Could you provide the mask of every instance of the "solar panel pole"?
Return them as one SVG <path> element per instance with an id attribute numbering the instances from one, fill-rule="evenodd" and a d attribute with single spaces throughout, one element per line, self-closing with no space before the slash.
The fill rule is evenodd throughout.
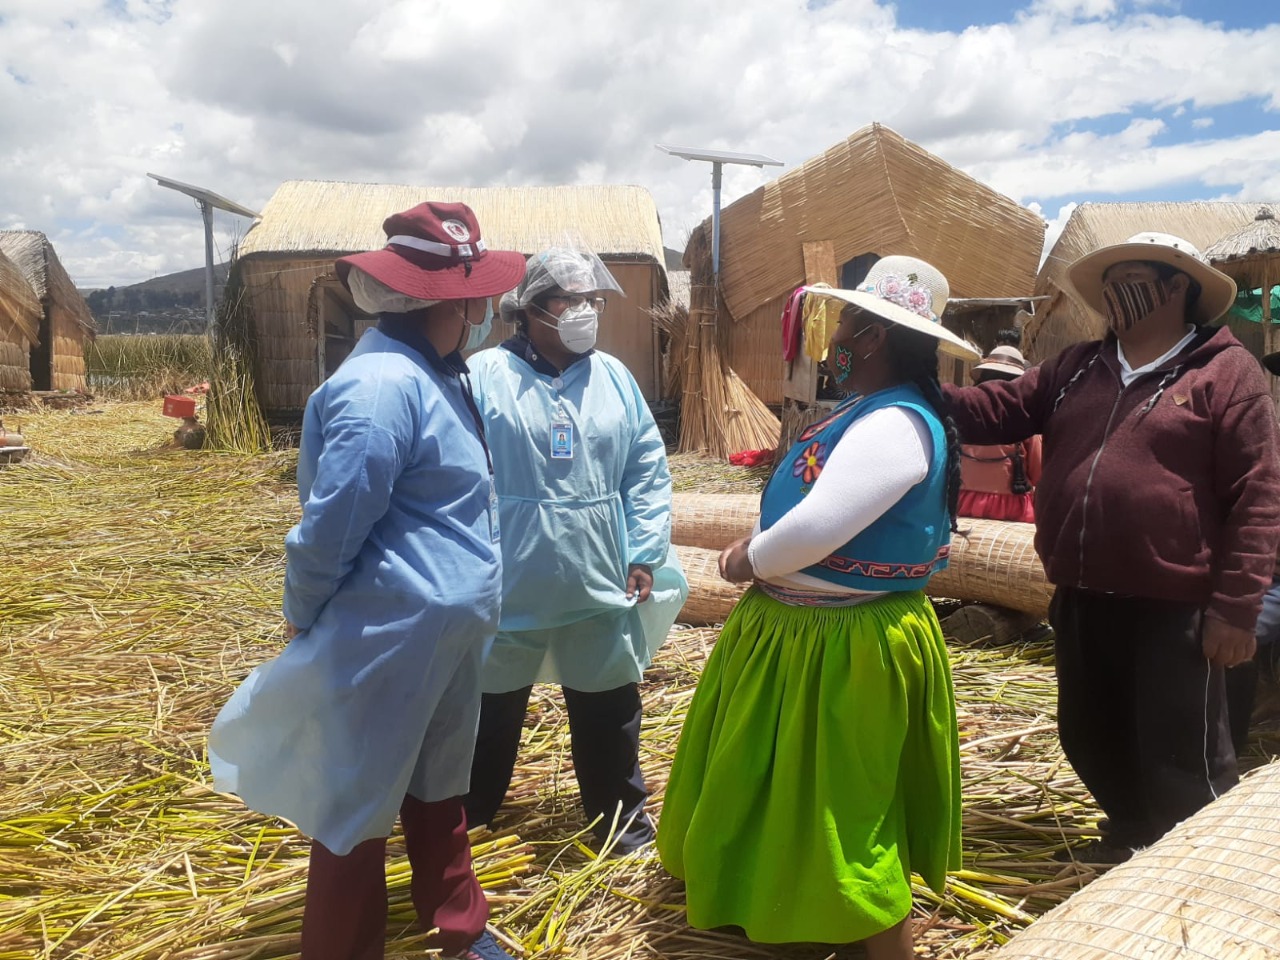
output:
<path id="1" fill-rule="evenodd" d="M 198 201 L 204 225 L 206 262 L 205 278 L 206 310 L 207 331 L 211 333 L 215 320 L 214 291 L 214 252 L 213 229 L 213 206 L 204 199 Z"/>
<path id="2" fill-rule="evenodd" d="M 710 162 L 712 166 L 713 211 L 712 218 L 712 251 L 713 283 L 718 297 L 718 279 L 720 263 L 720 225 L 722 174 L 724 164 L 733 163 L 758 167 L 783 165 L 782 161 L 758 154 L 733 153 L 724 151 L 677 147 L 659 143 L 654 146 L 667 154 L 689 160 Z"/>
<path id="3" fill-rule="evenodd" d="M 160 186 L 182 193 L 196 200 L 202 216 L 205 237 L 206 267 L 206 316 L 207 332 L 212 334 L 215 318 L 214 295 L 214 262 L 213 211 L 215 207 L 224 211 L 256 221 L 260 218 L 260 214 L 204 188 L 184 183 L 148 172 L 149 177 L 157 181 Z"/>
<path id="4" fill-rule="evenodd" d="M 713 282 L 717 290 L 720 265 L 720 224 L 721 202 L 722 172 L 722 164 L 717 161 L 712 163 L 713 214 L 712 219 L 712 242 Z"/>

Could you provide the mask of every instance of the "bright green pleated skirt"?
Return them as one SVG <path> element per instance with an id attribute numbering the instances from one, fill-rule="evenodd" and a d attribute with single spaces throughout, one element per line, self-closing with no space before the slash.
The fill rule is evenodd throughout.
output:
<path id="1" fill-rule="evenodd" d="M 957 726 L 949 662 L 937 618 L 922 592 L 895 594 L 851 607 L 790 607 L 752 588 L 734 609 L 707 663 L 684 724 L 663 805 L 657 843 L 664 867 L 686 883 L 689 924 L 699 928 L 739 925 L 753 941 L 848 943 L 888 929 L 906 917 L 911 907 L 910 872 L 919 873 L 934 891 L 942 891 L 947 870 L 959 867 L 961 807 Z"/>

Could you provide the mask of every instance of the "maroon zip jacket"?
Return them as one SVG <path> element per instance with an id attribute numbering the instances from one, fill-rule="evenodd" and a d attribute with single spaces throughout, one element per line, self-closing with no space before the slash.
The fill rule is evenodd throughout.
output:
<path id="1" fill-rule="evenodd" d="M 1200 604 L 1211 615 L 1243 629 L 1253 629 L 1263 593 L 1270 583 L 1280 541 L 1280 447 L 1275 413 L 1261 365 L 1226 328 L 1201 327 L 1193 341 L 1173 359 L 1122 388 L 1115 338 L 1075 345 L 1017 379 L 964 388 L 943 386 L 962 439 L 971 444 L 1013 443 L 1038 433 L 1043 435 L 1043 471 L 1035 494 L 1036 548 L 1051 583 L 1134 596 Z"/>

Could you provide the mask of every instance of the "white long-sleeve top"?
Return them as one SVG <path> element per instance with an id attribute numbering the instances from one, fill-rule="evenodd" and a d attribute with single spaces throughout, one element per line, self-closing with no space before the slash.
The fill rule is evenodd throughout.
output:
<path id="1" fill-rule="evenodd" d="M 856 591 L 799 572 L 824 559 L 863 531 L 927 476 L 932 462 L 932 440 L 928 426 L 921 414 L 903 407 L 884 407 L 854 422 L 832 449 L 809 494 L 767 531 L 760 532 L 758 524 L 747 554 L 757 579 L 791 590 L 839 594 L 854 600 L 870 599 L 883 595 L 883 591 Z"/>

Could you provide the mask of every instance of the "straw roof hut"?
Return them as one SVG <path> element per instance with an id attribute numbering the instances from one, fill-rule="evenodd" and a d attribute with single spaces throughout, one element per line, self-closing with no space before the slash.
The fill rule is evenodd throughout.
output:
<path id="1" fill-rule="evenodd" d="M 1261 313 L 1262 329 L 1261 346 L 1256 348 L 1262 356 L 1275 350 L 1274 318 L 1271 309 L 1271 290 L 1280 280 L 1280 223 L 1269 208 L 1263 207 L 1252 220 L 1223 237 L 1208 247 L 1204 254 L 1212 264 L 1236 280 L 1239 288 L 1248 296 L 1254 288 L 1261 290 Z"/>
<path id="2" fill-rule="evenodd" d="M 92 313 L 59 260 L 48 238 L 42 233 L 34 231 L 0 231 L 0 253 L 10 259 L 27 281 L 39 304 L 40 312 L 35 338 L 31 339 L 29 367 L 32 390 L 82 391 L 86 388 L 84 344 L 94 336 Z"/>
<path id="3" fill-rule="evenodd" d="M 786 397 L 811 402 L 816 371 L 783 368 L 779 320 L 786 298 L 801 284 L 821 281 L 844 287 L 857 282 L 881 255 L 912 254 L 937 266 L 948 279 L 954 298 L 1009 298 L 1030 296 L 1044 240 L 1044 223 L 1039 216 L 882 125 L 874 123 L 723 209 L 721 220 L 721 314 L 718 320 L 735 324 L 727 342 L 727 363 L 764 402 L 777 405 Z M 711 231 L 707 220 L 695 232 Z"/>
<path id="4" fill-rule="evenodd" d="M 1036 284 L 1036 294 L 1049 297 L 1025 330 L 1024 351 L 1032 362 L 1046 360 L 1073 343 L 1102 337 L 1106 329 L 1105 320 L 1082 303 L 1065 283 L 1067 267 L 1081 256 L 1100 247 L 1121 242 L 1138 233 L 1148 231 L 1168 233 L 1187 240 L 1203 252 L 1228 233 L 1251 221 L 1258 211 L 1259 203 L 1213 202 L 1134 202 L 1130 203 L 1088 203 L 1077 206 L 1042 266 Z M 1251 349 L 1261 350 L 1261 331 L 1251 331 L 1259 342 L 1253 346 L 1248 332 L 1232 320 L 1231 326 Z"/>
<path id="5" fill-rule="evenodd" d="M 625 362 L 648 399 L 657 399 L 660 386 L 658 335 L 647 311 L 666 296 L 667 284 L 657 207 L 646 189 L 634 186 L 572 186 L 461 188 L 291 180 L 282 184 L 263 209 L 260 221 L 245 235 L 235 268 L 243 285 L 244 319 L 254 348 L 257 390 L 265 412 L 276 417 L 297 415 L 316 386 L 340 363 L 373 319 L 358 311 L 332 271 L 335 257 L 382 247 L 386 240 L 381 223 L 389 215 L 428 200 L 463 202 L 473 207 L 490 248 L 515 250 L 530 255 L 557 243 L 571 242 L 592 250 L 606 262 L 627 296 L 612 297 L 600 328 L 599 347 Z M 497 323 L 490 345 L 510 333 Z"/>
<path id="6" fill-rule="evenodd" d="M 24 275 L 12 261 L 0 252 L 0 393 L 25 393 L 31 389 L 30 357 L 31 350 L 39 341 L 39 328 L 42 315 L 41 304 Z"/>

